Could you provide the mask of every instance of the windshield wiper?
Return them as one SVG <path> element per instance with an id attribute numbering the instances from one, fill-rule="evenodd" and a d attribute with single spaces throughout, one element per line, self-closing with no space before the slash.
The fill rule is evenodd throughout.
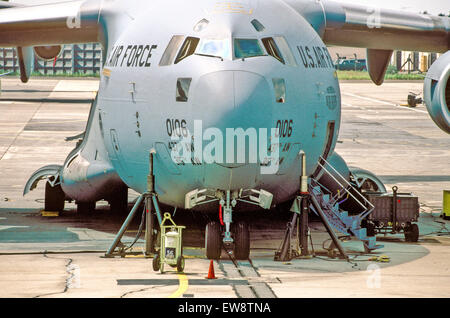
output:
<path id="1" fill-rule="evenodd" d="M 194 55 L 196 55 L 208 57 L 218 58 L 222 60 L 220 61 L 223 61 L 223 57 L 215 55 L 206 54 L 198 53 L 194 53 Z"/>

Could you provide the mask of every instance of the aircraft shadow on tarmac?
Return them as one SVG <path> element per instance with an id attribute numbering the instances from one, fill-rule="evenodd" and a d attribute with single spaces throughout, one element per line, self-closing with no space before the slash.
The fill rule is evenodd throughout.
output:
<path id="1" fill-rule="evenodd" d="M 80 238 L 73 229 L 96 231 L 109 234 L 109 239 L 103 239 L 103 246 L 109 245 L 125 219 L 127 213 L 119 214 L 112 214 L 106 205 L 100 205 L 91 215 L 80 215 L 73 209 L 68 208 L 61 213 L 59 217 L 42 217 L 39 210 L 25 209 L 0 209 L 0 242 L 1 250 L 5 251 L 11 245 L 3 243 L 50 243 L 54 246 L 59 245 L 63 248 L 65 243 L 78 243 L 86 242 L 86 238 Z M 281 263 L 273 261 L 274 246 L 279 246 L 283 237 L 286 224 L 290 219 L 291 215 L 285 207 L 281 207 L 268 213 L 252 212 L 236 213 L 236 217 L 250 223 L 252 239 L 259 245 L 271 242 L 271 247 L 266 248 L 262 247 L 252 248 L 251 257 L 255 265 L 260 268 L 267 268 L 278 267 Z M 290 262 L 289 266 L 282 266 L 279 270 L 286 271 L 298 270 L 305 271 L 328 271 L 339 272 L 352 270 L 352 266 L 347 266 L 343 260 L 329 258 L 320 248 L 325 240 L 329 240 L 322 225 L 315 216 L 311 216 L 311 227 L 314 246 L 317 258 L 310 261 L 295 259 Z M 388 263 L 379 263 L 381 267 L 397 265 L 416 260 L 429 254 L 429 250 L 420 244 L 425 243 L 435 243 L 442 244 L 438 240 L 428 237 L 421 238 L 420 243 L 405 243 L 402 234 L 391 235 L 386 236 L 380 235 L 376 238 L 386 247 L 373 252 L 373 256 L 388 255 L 392 260 Z M 194 248 L 202 248 L 204 244 L 204 230 L 206 223 L 218 215 L 208 213 L 194 212 L 178 209 L 174 217 L 176 223 L 188 227 L 182 237 L 184 246 Z M 344 244 L 345 249 L 356 262 L 367 266 L 370 255 L 364 255 L 361 242 L 353 240 Z M 130 225 L 128 232 L 124 241 L 131 241 L 136 235 L 141 219 L 139 211 Z M 330 263 L 324 260 L 339 262 L 343 265 L 329 267 Z M 164 207 L 162 211 L 171 211 Z"/>

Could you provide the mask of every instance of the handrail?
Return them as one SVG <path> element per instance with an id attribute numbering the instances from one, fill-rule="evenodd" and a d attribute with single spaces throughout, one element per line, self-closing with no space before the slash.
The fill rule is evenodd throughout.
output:
<path id="1" fill-rule="evenodd" d="M 324 172 L 328 174 L 342 189 L 344 191 L 356 201 L 364 210 L 364 211 L 360 213 L 357 217 L 360 221 L 361 220 L 368 216 L 374 209 L 373 204 L 369 201 L 350 183 L 324 158 L 321 155 L 320 158 L 324 164 L 321 164 L 319 160 L 318 165 L 322 168 Z M 332 169 L 336 174 L 343 182 L 347 186 L 345 186 L 325 167 L 326 165 Z M 360 202 L 349 190 L 349 188 L 355 190 L 354 192 L 368 205 L 366 205 Z M 337 202 L 336 195 L 331 198 Z M 320 185 L 321 184 L 316 181 Z"/>

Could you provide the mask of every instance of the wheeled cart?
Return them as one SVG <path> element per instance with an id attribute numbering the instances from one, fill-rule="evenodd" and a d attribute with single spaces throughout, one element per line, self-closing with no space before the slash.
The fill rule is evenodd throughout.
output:
<path id="1" fill-rule="evenodd" d="M 417 222 L 419 217 L 419 207 L 418 197 L 413 195 L 412 193 L 399 193 L 398 188 L 394 185 L 392 193 L 369 192 L 363 193 L 369 202 L 373 204 L 374 210 L 368 215 L 364 225 L 366 227 L 368 236 L 373 236 L 379 234 L 395 234 L 401 232 L 403 232 L 405 236 L 405 240 L 411 242 L 417 242 L 419 237 L 419 226 L 414 222 Z"/>
<path id="2" fill-rule="evenodd" d="M 177 226 L 171 218 L 169 213 L 165 213 L 164 218 L 161 223 L 160 241 L 161 245 L 160 246 L 159 251 L 155 252 L 153 260 L 153 269 L 162 273 L 164 273 L 164 264 L 168 264 L 172 267 L 176 267 L 177 272 L 183 272 L 184 268 L 185 262 L 183 255 L 182 236 L 182 231 L 186 226 Z M 166 221 L 170 221 L 170 225 L 166 225 Z"/>

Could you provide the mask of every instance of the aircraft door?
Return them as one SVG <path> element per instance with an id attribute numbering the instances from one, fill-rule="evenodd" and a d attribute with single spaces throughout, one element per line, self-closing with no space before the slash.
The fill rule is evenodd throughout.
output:
<path id="1" fill-rule="evenodd" d="M 322 156 L 326 161 L 331 152 L 331 147 L 332 149 L 333 141 L 335 136 L 334 131 L 335 133 L 335 121 L 329 121 L 327 127 L 327 137 L 325 147 L 322 154 Z M 317 178 L 317 177 L 321 171 L 321 168 L 319 164 L 315 171 L 312 175 L 313 178 Z M 321 159 L 319 159 L 319 163 L 324 166 L 325 162 Z"/>

